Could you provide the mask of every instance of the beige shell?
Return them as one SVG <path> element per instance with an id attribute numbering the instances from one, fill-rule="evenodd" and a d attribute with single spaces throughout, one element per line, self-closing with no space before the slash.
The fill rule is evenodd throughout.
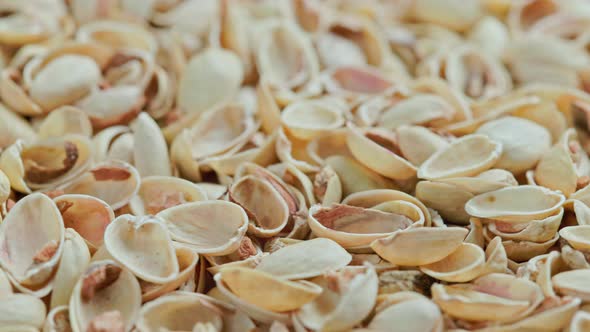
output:
<path id="1" fill-rule="evenodd" d="M 147 114 L 142 111 L 130 126 L 133 132 L 133 140 L 134 144 L 133 157 L 134 165 L 142 177 L 153 175 L 166 176 L 171 176 L 171 170 L 168 149 L 164 138 L 156 122 Z"/>
<path id="2" fill-rule="evenodd" d="M 275 312 L 283 312 L 295 310 L 299 308 L 303 305 L 312 301 L 319 296 L 322 291 L 321 287 L 315 284 L 305 281 L 289 281 L 272 275 L 267 273 L 251 269 L 235 267 L 237 268 L 225 268 L 220 271 L 220 282 L 223 282 L 229 290 L 241 299 L 256 306 Z"/>
<path id="3" fill-rule="evenodd" d="M 29 327 L 29 331 L 38 331 L 43 325 L 47 311 L 45 306 L 42 300 L 31 295 L 25 294 L 12 294 L 2 298 L 0 305 L 0 325 L 2 328 L 6 328 L 5 332 L 14 331 L 11 327 L 21 327 L 23 331 L 27 331 L 24 327 Z"/>
<path id="4" fill-rule="evenodd" d="M 581 225 L 577 226 L 570 226 L 562 228 L 559 232 L 560 237 L 567 241 L 570 246 L 577 250 L 586 250 L 590 249 L 590 226 L 586 225 Z"/>
<path id="5" fill-rule="evenodd" d="M 577 311 L 573 316 L 569 325 L 566 331 L 569 332 L 582 332 L 587 330 L 590 329 L 590 314 L 586 311 Z"/>
<path id="6" fill-rule="evenodd" d="M 537 186 L 524 185 L 504 188 L 479 195 L 466 202 L 465 209 L 468 214 L 475 217 L 495 219 L 517 223 L 527 222 L 536 219 L 541 219 L 553 214 L 559 209 L 565 200 L 565 198 L 561 193 L 553 191 L 549 189 Z"/>
<path id="7" fill-rule="evenodd" d="M 134 215 L 144 215 L 149 214 L 154 215 L 168 208 L 186 203 L 207 200 L 207 194 L 197 185 L 189 181 L 182 179 L 169 176 L 149 176 L 142 178 L 138 194 L 133 197 L 129 204 L 130 209 Z"/>
<path id="8" fill-rule="evenodd" d="M 74 194 L 65 194 L 54 198 L 54 201 L 60 211 L 66 228 L 71 228 L 84 239 L 89 248 L 93 251 L 102 245 L 104 237 L 104 231 L 107 226 L 115 217 L 113 210 L 107 203 L 93 196 Z"/>
<path id="9" fill-rule="evenodd" d="M 311 101 L 297 101 L 287 106 L 281 113 L 281 123 L 291 135 L 299 139 L 309 140 L 335 129 L 343 126 L 345 121 L 343 112 L 326 101 L 319 100 Z"/>
<path id="10" fill-rule="evenodd" d="M 114 49 L 127 48 L 140 49 L 151 53 L 155 53 L 157 49 L 156 41 L 153 35 L 139 25 L 132 24 L 113 20 L 96 20 L 89 23 L 85 23 L 78 28 L 76 35 L 76 40 L 85 43 L 95 43 L 104 45 Z"/>
<path id="11" fill-rule="evenodd" d="M 53 201 L 48 196 L 38 193 L 27 196 L 17 202 L 0 225 L 0 263 L 5 271 L 18 283 L 27 286 L 38 287 L 48 282 L 56 268 L 62 255 L 65 229 L 62 217 Z"/>
<path id="12" fill-rule="evenodd" d="M 18 141 L 0 154 L 0 167 L 6 174 L 9 179 L 14 190 L 29 193 L 33 190 L 41 190 L 52 189 L 71 180 L 91 166 L 91 143 L 87 137 L 76 135 L 67 135 L 59 138 L 48 138 L 32 142 L 26 142 Z"/>
<path id="13" fill-rule="evenodd" d="M 0 104 L 0 131 L 2 134 L 0 137 L 0 148 L 3 149 L 15 143 L 18 139 L 25 140 L 34 140 L 36 135 L 35 131 L 31 128 L 30 124 L 7 108 L 4 105 Z M 2 83 L 0 81 L 0 92 Z"/>
<path id="14" fill-rule="evenodd" d="M 51 112 L 42 122 L 38 130 L 38 134 L 39 138 L 58 137 L 70 134 L 75 134 L 88 137 L 92 136 L 92 125 L 88 116 L 88 115 L 78 108 L 70 106 L 63 106 Z"/>
<path id="15" fill-rule="evenodd" d="M 482 273 L 486 259 L 484 251 L 479 246 L 468 243 L 463 243 L 454 251 L 448 256 L 437 262 L 421 266 L 420 270 L 426 274 L 436 279 L 449 282 L 466 282 L 474 279 Z"/>
<path id="16" fill-rule="evenodd" d="M 342 268 L 349 264 L 352 259 L 351 255 L 335 242 L 329 239 L 319 238 L 318 238 L 289 245 L 261 258 L 259 263 L 255 269 L 261 271 L 290 280 L 301 279 L 306 279 L 319 276 L 325 272 Z"/>
<path id="17" fill-rule="evenodd" d="M 94 89 L 87 95 L 76 103 L 76 106 L 84 111 L 90 119 L 92 124 L 95 129 L 100 129 L 119 124 L 126 124 L 136 116 L 140 111 L 145 101 L 142 90 L 137 86 L 133 85 L 117 85 L 104 90 L 100 89 Z"/>
<path id="18" fill-rule="evenodd" d="M 505 240 L 519 240 L 539 242 L 544 242 L 552 239 L 560 226 L 564 211 L 562 207 L 558 212 L 543 219 L 533 220 L 526 224 L 515 224 L 508 222 L 504 222 L 498 221 L 489 223 L 485 230 L 501 237 Z"/>
<path id="19" fill-rule="evenodd" d="M 586 269 L 582 269 L 578 270 L 572 270 L 559 273 L 552 277 L 552 282 L 556 292 L 562 295 L 566 295 L 578 297 L 584 301 L 588 301 L 590 298 L 590 290 L 588 282 L 588 277 L 590 274 L 590 270 Z"/>
<path id="20" fill-rule="evenodd" d="M 112 258 L 127 268 L 138 277 L 149 282 L 160 283 L 166 283 L 176 278 L 179 272 L 179 266 L 170 236 L 161 220 L 151 216 L 141 216 L 137 217 L 126 214 L 118 217 L 109 224 L 105 230 L 104 237 L 104 246 Z"/>
<path id="21" fill-rule="evenodd" d="M 306 327 L 313 330 L 333 331 L 346 330 L 353 328 L 369 315 L 375 304 L 378 290 L 378 279 L 373 266 L 365 265 L 366 266 L 347 267 L 338 271 L 326 274 L 311 281 L 323 288 L 322 294 L 314 301 L 303 306 L 296 314 L 297 319 Z"/>
<path id="22" fill-rule="evenodd" d="M 150 302 L 144 305 L 141 309 L 136 327 L 139 331 L 162 331 L 166 330 L 183 331 L 194 331 L 193 327 L 198 324 L 211 324 L 213 327 L 213 331 L 220 331 L 224 322 L 223 317 L 231 307 L 223 302 L 202 294 L 183 292 L 174 292 Z"/>
<path id="23" fill-rule="evenodd" d="M 244 74 L 244 70 L 239 58 L 232 52 L 215 48 L 211 48 L 193 56 L 187 64 L 179 83 L 176 101 L 178 107 L 186 113 L 201 112 L 207 111 L 211 107 L 225 101 L 229 101 L 238 91 L 243 79 Z"/>
<path id="24" fill-rule="evenodd" d="M 100 131 L 92 138 L 92 142 L 93 148 L 92 153 L 94 162 L 100 162 L 105 161 L 108 157 L 110 150 L 111 146 L 117 138 L 124 134 L 128 134 L 131 130 L 126 126 L 122 126 L 112 126 Z"/>
<path id="25" fill-rule="evenodd" d="M 467 224 L 470 217 L 464 209 L 465 203 L 474 197 L 474 196 L 471 192 L 461 189 L 454 185 L 441 182 L 431 181 L 420 181 L 416 187 L 416 198 L 420 199 L 425 204 L 431 208 L 436 210 L 442 217 L 451 222 L 454 222 L 458 224 Z"/>
<path id="26" fill-rule="evenodd" d="M 433 300 L 441 309 L 445 313 L 453 317 L 474 321 L 493 321 L 506 322 L 518 320 L 531 313 L 543 299 L 543 295 L 539 286 L 530 281 L 505 274 L 492 273 L 477 279 L 471 284 L 446 286 L 441 284 L 434 284 L 431 289 Z"/>
<path id="27" fill-rule="evenodd" d="M 402 126 L 396 129 L 397 141 L 401 154 L 410 162 L 417 167 L 418 167 L 439 149 L 443 149 L 449 144 L 447 140 L 424 127 L 418 126 Z"/>
<path id="28" fill-rule="evenodd" d="M 200 253 L 218 256 L 230 253 L 237 249 L 248 227 L 248 218 L 244 210 L 238 205 L 230 202 L 220 201 L 204 201 L 185 204 L 169 208 L 158 213 L 157 217 L 163 219 L 170 235 L 176 244 L 189 248 Z"/>
<path id="29" fill-rule="evenodd" d="M 390 180 L 372 171 L 355 160 L 351 158 L 338 155 L 328 157 L 325 161 L 325 164 L 331 167 L 336 173 L 341 181 L 342 189 L 342 195 L 347 196 L 362 191 L 382 189 L 385 188 L 391 189 L 395 188 L 395 184 Z"/>
<path id="30" fill-rule="evenodd" d="M 323 205 L 329 205 L 335 203 L 339 203 L 342 198 L 342 186 L 339 178 L 335 171 L 329 166 L 324 166 L 320 171 L 316 173 L 313 183 L 313 192 L 318 202 Z"/>
<path id="31" fill-rule="evenodd" d="M 494 167 L 505 169 L 515 174 L 519 174 L 534 167 L 541 158 L 547 153 L 551 146 L 551 137 L 549 131 L 543 127 L 531 121 L 510 116 L 490 121 L 479 127 L 476 133 L 483 134 L 487 136 L 491 139 L 502 144 L 502 155 Z"/>
<path id="32" fill-rule="evenodd" d="M 416 331 L 440 332 L 443 328 L 443 318 L 440 309 L 431 301 L 426 298 L 411 299 L 390 305 L 376 314 L 372 319 L 368 326 L 369 330 L 400 332 L 410 326 Z"/>
<path id="33" fill-rule="evenodd" d="M 139 280 L 142 291 L 142 301 L 145 302 L 150 301 L 156 298 L 179 288 L 191 278 L 201 278 L 197 274 L 195 277 L 195 272 L 197 268 L 197 264 L 199 263 L 199 254 L 190 249 L 182 247 L 176 247 L 175 250 L 179 268 L 179 272 L 176 278 L 168 282 L 161 284 L 152 283 L 144 280 Z"/>
<path id="34" fill-rule="evenodd" d="M 371 247 L 379 256 L 396 265 L 411 266 L 417 266 L 429 264 L 439 261 L 454 252 L 461 244 L 468 232 L 466 229 L 457 227 L 417 227 L 395 232 L 389 236 L 376 240 L 371 243 Z M 420 246 L 422 250 L 415 250 L 416 246 Z"/>
<path id="35" fill-rule="evenodd" d="M 238 180 L 229 188 L 228 193 L 231 200 L 239 205 L 248 212 L 250 221 L 248 226 L 249 232 L 258 236 L 268 237 L 276 235 L 286 226 L 290 216 L 291 210 L 283 195 L 273 183 L 252 175 L 242 177 Z"/>
<path id="36" fill-rule="evenodd" d="M 395 146 L 396 142 L 388 140 L 387 133 L 383 133 L 385 135 L 380 135 L 381 133 L 376 131 L 363 131 L 351 124 L 348 125 L 347 143 L 348 147 L 356 160 L 365 166 L 378 173 L 389 178 L 397 180 L 405 180 L 415 176 L 417 170 L 411 163 L 396 153 L 397 147 Z"/>
<path id="37" fill-rule="evenodd" d="M 137 318 L 141 304 L 141 292 L 139 284 L 134 275 L 126 269 L 109 260 L 103 260 L 92 263 L 87 269 L 75 285 L 69 304 L 69 317 L 73 332 L 79 332 L 86 331 L 90 324 L 100 324 L 103 320 L 120 325 L 123 331 L 130 331 Z"/>
<path id="38" fill-rule="evenodd" d="M 420 93 L 411 96 L 396 103 L 383 111 L 377 122 L 378 126 L 393 130 L 406 125 L 425 125 L 442 121 L 451 121 L 455 116 L 455 110 L 451 104 L 441 97 L 433 94 Z"/>
<path id="39" fill-rule="evenodd" d="M 71 327 L 69 319 L 69 310 L 67 305 L 55 307 L 48 313 L 42 331 L 45 332 L 64 332 L 71 331 Z"/>
<path id="40" fill-rule="evenodd" d="M 587 170 L 580 169 L 580 167 L 588 168 L 588 156 L 579 146 L 576 140 L 575 130 L 571 129 L 565 132 L 560 139 L 541 159 L 535 170 L 535 180 L 537 184 L 555 190 L 560 190 L 564 195 L 568 196 L 575 192 L 578 178 L 578 176 L 587 175 Z"/>
<path id="41" fill-rule="evenodd" d="M 465 136 L 454 141 L 445 148 L 439 150 L 432 155 L 422 164 L 418 170 L 418 177 L 425 179 L 438 179 L 463 176 L 471 176 L 476 175 L 492 167 L 500 157 L 502 152 L 502 145 L 482 135 L 476 135 L 474 134 Z"/>
<path id="42" fill-rule="evenodd" d="M 114 211 L 126 205 L 138 191 L 140 186 L 140 178 L 139 174 L 135 168 L 127 163 L 121 161 L 111 160 L 97 164 L 87 172 L 83 174 L 70 183 L 58 188 L 68 194 L 83 194 L 96 197 L 110 205 Z"/>
<path id="43" fill-rule="evenodd" d="M 67 228 L 65 232 L 63 251 L 58 268 L 55 273 L 51 297 L 50 308 L 55 308 L 64 305 L 68 305 L 71 294 L 75 284 L 86 268 L 90 261 L 91 256 L 88 248 L 83 238 L 71 228 Z"/>
<path id="44" fill-rule="evenodd" d="M 338 155 L 348 157 L 353 157 L 352 154 L 348 148 L 346 140 L 347 132 L 346 128 L 336 129 L 315 138 L 309 142 L 306 148 L 307 155 L 310 157 L 313 162 L 320 165 L 324 165 L 325 161 L 329 156 Z"/>
<path id="45" fill-rule="evenodd" d="M 389 211 L 385 212 L 379 211 L 376 207 L 368 209 L 342 204 L 335 204 L 328 207 L 323 207 L 319 205 L 315 205 L 309 209 L 308 223 L 315 236 L 330 238 L 345 248 L 361 247 L 365 247 L 375 240 L 386 237 L 410 226 L 414 221 L 400 211 L 392 212 Z"/>
<path id="46" fill-rule="evenodd" d="M 278 158 L 281 162 L 291 164 L 306 173 L 318 171 L 318 167 L 313 164 L 312 159 L 307 153 L 306 145 L 308 144 L 307 141 L 299 140 L 293 137 L 289 137 L 281 127 L 277 132 L 277 137 L 275 145 L 275 150 Z"/>
<path id="47" fill-rule="evenodd" d="M 517 262 L 521 262 L 526 261 L 536 256 L 541 255 L 547 253 L 550 248 L 559 240 L 559 234 L 555 233 L 554 237 L 548 240 L 543 242 L 521 241 L 517 241 L 513 240 L 503 241 L 503 246 L 505 247 L 508 258 L 512 260 Z"/>
<path id="48" fill-rule="evenodd" d="M 450 0 L 441 1 L 433 0 L 418 0 L 414 5 L 413 12 L 416 18 L 429 23 L 434 23 L 453 30 L 462 31 L 468 28 L 479 19 L 478 18 L 483 15 L 483 9 L 480 3 L 466 3 Z"/>
<path id="49" fill-rule="evenodd" d="M 384 92 L 393 87 L 393 82 L 385 75 L 372 66 L 341 66 L 329 70 L 323 73 L 323 82 L 325 88 L 328 92 L 344 98 L 354 100 L 369 95 L 376 95 Z"/>

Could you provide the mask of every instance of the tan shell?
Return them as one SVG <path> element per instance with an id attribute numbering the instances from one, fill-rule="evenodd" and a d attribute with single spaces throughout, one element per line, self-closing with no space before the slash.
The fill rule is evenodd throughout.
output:
<path id="1" fill-rule="evenodd" d="M 565 200 L 565 198 L 561 193 L 537 186 L 524 185 L 504 188 L 479 195 L 468 201 L 465 206 L 466 212 L 472 216 L 482 218 L 487 218 L 518 223 L 530 221 L 534 219 L 541 219 L 553 214 L 559 209 Z"/>
<path id="2" fill-rule="evenodd" d="M 36 193 L 27 196 L 17 202 L 0 225 L 0 263 L 5 271 L 18 283 L 27 286 L 38 287 L 48 282 L 59 262 L 63 251 L 64 235 L 65 231 L 62 217 L 53 201 L 46 195 Z M 36 232 L 30 232 L 33 228 Z"/>
<path id="3" fill-rule="evenodd" d="M 223 316 L 227 314 L 231 307 L 223 302 L 202 294 L 183 292 L 174 292 L 150 302 L 144 305 L 140 311 L 138 320 L 135 327 L 141 331 L 159 331 L 163 330 L 186 331 L 194 331 L 193 327 L 198 324 L 211 324 L 214 331 L 220 331 L 223 325 Z"/>
<path id="4" fill-rule="evenodd" d="M 140 186 L 140 178 L 139 174 L 135 168 L 127 163 L 120 161 L 112 160 L 97 164 L 87 172 L 82 175 L 72 182 L 59 188 L 65 193 L 72 194 L 83 194 L 93 196 L 102 200 L 111 206 L 114 211 L 126 205 L 138 191 Z"/>
<path id="5" fill-rule="evenodd" d="M 450 0 L 441 1 L 431 0 L 419 0 L 414 5 L 413 12 L 415 17 L 423 21 L 440 25 L 453 30 L 462 31 L 470 27 L 483 13 L 483 9 L 481 3 L 471 3 L 467 4 Z"/>
<path id="6" fill-rule="evenodd" d="M 416 187 L 416 197 L 429 207 L 436 210 L 442 217 L 451 222 L 454 222 L 458 224 L 468 224 L 470 216 L 464 210 L 465 203 L 474 197 L 474 194 L 466 190 L 462 190 L 456 186 L 442 182 L 430 181 L 420 181 Z"/>
<path id="7" fill-rule="evenodd" d="M 26 193 L 36 190 L 52 189 L 71 180 L 91 166 L 91 149 L 90 140 L 86 137 L 75 135 L 67 135 L 59 138 L 49 138 L 27 143 L 18 141 L 0 154 L 0 167 L 6 174 L 15 190 Z"/>
<path id="8" fill-rule="evenodd" d="M 569 332 L 582 332 L 588 330 L 590 327 L 590 313 L 589 313 L 585 311 L 577 311 L 573 316 L 569 325 L 566 331 Z"/>
<path id="9" fill-rule="evenodd" d="M 206 111 L 211 107 L 225 101 L 229 101 L 238 91 L 243 79 L 244 74 L 244 70 L 239 58 L 233 52 L 215 48 L 211 48 L 196 55 L 190 59 L 180 79 L 176 101 L 178 107 L 187 113 L 200 112 Z"/>
<path id="10" fill-rule="evenodd" d="M 141 292 L 139 284 L 134 275 L 126 269 L 109 260 L 103 260 L 92 263 L 87 269 L 75 285 L 69 304 L 70 323 L 74 332 L 80 332 L 85 331 L 91 323 L 114 317 L 123 327 L 123 331 L 129 331 L 135 322 L 141 306 Z"/>
<path id="11" fill-rule="evenodd" d="M 0 148 L 3 149 L 15 143 L 18 139 L 25 140 L 34 140 L 36 135 L 35 131 L 31 128 L 30 124 L 0 103 L 0 131 L 2 134 L 0 137 Z M 2 83 L 0 81 L 0 92 Z"/>
<path id="12" fill-rule="evenodd" d="M 314 330 L 347 330 L 353 328 L 369 315 L 375 304 L 378 288 L 378 279 L 374 267 L 365 265 L 361 267 L 349 267 L 312 279 L 312 282 L 323 288 L 322 294 L 314 301 L 305 305 L 295 314 L 305 327 Z"/>
<path id="13" fill-rule="evenodd" d="M 291 135 L 299 139 L 305 140 L 309 140 L 335 129 L 343 126 L 345 121 L 343 112 L 338 108 L 326 101 L 318 100 L 313 100 L 309 101 L 297 101 L 288 105 L 281 113 L 281 123 Z"/>
<path id="14" fill-rule="evenodd" d="M 330 239 L 318 238 L 289 245 L 261 258 L 259 263 L 255 269 L 261 271 L 290 280 L 305 279 L 316 277 L 330 270 L 336 270 L 345 267 L 352 259 L 351 255 L 346 252 L 342 247 Z"/>
<path id="15" fill-rule="evenodd" d="M 448 256 L 437 262 L 421 266 L 420 270 L 431 277 L 448 282 L 466 282 L 474 279 L 482 273 L 486 259 L 484 251 L 479 246 L 468 243 L 463 243 L 454 251 Z"/>
<path id="16" fill-rule="evenodd" d="M 113 20 L 98 20 L 84 24 L 78 28 L 76 35 L 76 41 L 101 44 L 115 49 L 126 48 L 140 49 L 152 53 L 156 53 L 157 45 L 154 36 L 144 29 L 139 25 L 132 24 Z"/>
<path id="17" fill-rule="evenodd" d="M 199 256 L 197 253 L 190 249 L 182 247 L 177 247 L 175 250 L 179 268 L 179 272 L 176 278 L 168 282 L 161 284 L 152 283 L 144 280 L 140 280 L 140 285 L 142 289 L 142 301 L 145 302 L 150 301 L 156 298 L 179 288 L 191 278 L 200 278 L 200 276 L 195 276 L 195 271 L 196 267 L 199 262 Z"/>
<path id="18" fill-rule="evenodd" d="M 80 109 L 70 106 L 63 106 L 51 112 L 42 122 L 38 130 L 39 138 L 58 137 L 70 134 L 76 134 L 88 137 L 92 136 L 92 126 L 88 116 Z"/>
<path id="19" fill-rule="evenodd" d="M 560 237 L 567 241 L 570 246 L 577 250 L 586 250 L 590 249 L 590 226 L 586 225 L 581 225 L 577 226 L 570 226 L 562 228 L 559 232 Z"/>
<path id="20" fill-rule="evenodd" d="M 133 214 L 138 216 L 149 214 L 154 215 L 168 208 L 182 204 L 187 203 L 205 200 L 207 199 L 207 195 L 198 185 L 186 180 L 169 176 L 149 176 L 142 178 L 138 194 L 130 201 L 129 206 Z"/>
<path id="21" fill-rule="evenodd" d="M 371 248 L 380 256 L 393 264 L 407 266 L 417 266 L 429 264 L 439 261 L 454 252 L 461 244 L 468 232 L 466 229 L 457 227 L 447 227 L 443 228 L 437 227 L 418 227 L 396 232 L 387 237 L 375 240 L 371 244 Z M 415 249 L 418 244 L 423 249 L 418 251 Z"/>
<path id="22" fill-rule="evenodd" d="M 352 154 L 348 148 L 346 140 L 347 132 L 346 128 L 336 129 L 315 138 L 309 142 L 306 148 L 307 155 L 310 157 L 313 162 L 320 165 L 324 165 L 325 160 L 330 156 L 335 155 L 339 155 L 349 157 L 353 157 Z"/>
<path id="23" fill-rule="evenodd" d="M 431 289 L 433 300 L 445 313 L 453 317 L 474 321 L 514 321 L 524 317 L 532 312 L 543 299 L 543 295 L 539 286 L 530 281 L 505 274 L 493 273 L 476 279 L 472 284 L 447 286 L 440 284 L 434 284 Z"/>
<path id="24" fill-rule="evenodd" d="M 16 330 L 10 329 L 16 327 L 21 327 L 23 331 L 27 331 L 24 327 L 29 327 L 29 331 L 38 331 L 43 325 L 47 311 L 45 306 L 42 300 L 31 295 L 25 294 L 12 294 L 2 298 L 0 305 L 0 326 L 5 327 L 7 332 Z"/>
<path id="25" fill-rule="evenodd" d="M 312 162 L 311 157 L 307 153 L 306 147 L 307 143 L 306 141 L 299 140 L 293 137 L 289 137 L 281 127 L 277 132 L 277 139 L 275 145 L 275 149 L 277 156 L 281 162 L 291 164 L 306 173 L 318 171 L 318 168 Z"/>
<path id="26" fill-rule="evenodd" d="M 543 219 L 533 220 L 526 224 L 515 224 L 508 222 L 491 222 L 487 225 L 486 230 L 500 237 L 505 240 L 520 240 L 538 242 L 544 242 L 552 239 L 560 226 L 564 211 L 562 207 L 558 212 Z"/>
<path id="27" fill-rule="evenodd" d="M 313 191 L 317 201 L 323 205 L 329 205 L 335 203 L 339 203 L 342 198 L 342 186 L 339 178 L 335 171 L 329 166 L 325 166 L 315 175 L 313 183 Z"/>
<path id="28" fill-rule="evenodd" d="M 61 214 L 66 228 L 71 228 L 82 237 L 90 249 L 94 251 L 102 245 L 104 237 L 104 231 L 107 226 L 115 217 L 113 210 L 107 203 L 93 196 L 74 194 L 64 194 L 53 199 Z"/>
<path id="29" fill-rule="evenodd" d="M 417 167 L 419 166 L 438 150 L 444 148 L 449 144 L 447 140 L 424 127 L 416 126 L 400 126 L 396 131 L 398 145 L 402 155 L 410 162 Z"/>
<path id="30" fill-rule="evenodd" d="M 305 281 L 301 281 L 297 282 L 284 280 L 264 272 L 251 269 L 241 268 L 223 268 L 220 273 L 220 282 L 224 283 L 230 291 L 243 300 L 261 308 L 277 312 L 284 312 L 298 309 L 303 305 L 312 301 L 319 296 L 322 291 L 321 287 L 312 283 Z"/>
<path id="31" fill-rule="evenodd" d="M 443 325 L 443 318 L 439 308 L 431 301 L 426 298 L 417 298 L 403 301 L 391 305 L 377 313 L 372 319 L 368 326 L 369 331 L 370 330 L 400 332 L 410 326 L 416 331 L 426 331 L 437 332 L 442 331 Z"/>
<path id="32" fill-rule="evenodd" d="M 232 252 L 237 249 L 248 227 L 248 217 L 242 208 L 236 204 L 223 201 L 204 201 L 185 204 L 169 208 L 158 213 L 157 217 L 163 219 L 166 226 L 176 244 L 189 248 L 197 252 L 210 255 L 224 255 Z"/>
<path id="33" fill-rule="evenodd" d="M 476 175 L 492 167 L 500 157 L 502 152 L 502 145 L 482 135 L 474 135 L 465 136 L 454 141 L 445 148 L 439 150 L 428 158 L 418 169 L 418 177 L 425 179 L 437 179 L 464 176 L 471 176 Z"/>
<path id="34" fill-rule="evenodd" d="M 442 121 L 451 121 L 455 116 L 455 110 L 451 104 L 441 97 L 433 94 L 423 94 L 419 93 L 411 96 L 396 103 L 383 111 L 377 123 L 378 126 L 393 130 L 406 125 L 425 125 Z"/>
<path id="35" fill-rule="evenodd" d="M 71 228 L 67 228 L 65 232 L 65 237 L 63 247 L 63 251 L 58 268 L 55 273 L 51 297 L 50 308 L 55 308 L 64 305 L 68 305 L 71 294 L 76 283 L 79 278 L 85 270 L 90 261 L 90 252 L 83 238 Z"/>
<path id="36" fill-rule="evenodd" d="M 494 167 L 505 169 L 515 174 L 519 174 L 535 166 L 540 159 L 547 153 L 551 145 L 551 136 L 548 130 L 541 126 L 531 121 L 514 117 L 509 116 L 490 121 L 479 127 L 476 133 L 483 134 L 487 136 L 491 139 L 502 144 L 502 155 Z"/>
<path id="37" fill-rule="evenodd" d="M 133 157 L 133 163 L 140 175 L 144 177 L 153 175 L 166 176 L 172 175 L 171 170 L 168 149 L 165 140 L 156 122 L 147 114 L 142 111 L 130 126 L 133 132 L 133 140 L 134 144 Z"/>
<path id="38" fill-rule="evenodd" d="M 71 326 L 69 320 L 69 310 L 67 305 L 54 307 L 47 315 L 47 317 L 43 326 L 43 332 L 67 332 L 69 328 L 71 332 Z"/>
<path id="39" fill-rule="evenodd" d="M 512 260 L 517 262 L 521 262 L 526 261 L 536 256 L 544 254 L 559 240 L 559 235 L 557 232 L 552 239 L 540 243 L 529 241 L 512 241 L 514 240 L 503 241 L 503 246 L 505 247 L 508 258 Z"/>
<path id="40" fill-rule="evenodd" d="M 559 273 L 552 277 L 552 282 L 556 292 L 562 295 L 568 295 L 581 298 L 584 302 L 590 300 L 590 290 L 588 282 L 588 277 L 590 274 L 590 270 L 586 269 L 581 269 L 579 270 L 572 270 Z"/>
<path id="41" fill-rule="evenodd" d="M 353 124 L 348 125 L 347 143 L 348 147 L 353 155 L 361 164 L 382 175 L 395 180 L 405 180 L 416 176 L 416 168 L 409 162 L 395 152 L 397 147 L 389 144 L 396 144 L 396 142 L 389 141 L 385 135 L 381 136 L 379 132 L 373 131 L 363 131 L 357 128 Z"/>
<path id="42" fill-rule="evenodd" d="M 319 205 L 315 205 L 309 209 L 308 223 L 315 236 L 322 237 L 326 237 L 332 239 L 345 248 L 361 247 L 365 247 L 372 243 L 374 240 L 387 237 L 393 233 L 406 228 L 410 226 L 414 221 L 400 211 L 392 212 L 384 212 L 380 211 L 376 208 L 367 209 L 343 204 L 335 204 L 328 207 L 323 207 Z"/>
<path id="43" fill-rule="evenodd" d="M 342 195 L 347 196 L 362 191 L 382 189 L 383 188 L 395 188 L 394 182 L 372 171 L 355 160 L 351 158 L 338 155 L 328 157 L 325 161 L 325 164 L 330 166 L 336 173 L 341 181 L 342 189 Z"/>

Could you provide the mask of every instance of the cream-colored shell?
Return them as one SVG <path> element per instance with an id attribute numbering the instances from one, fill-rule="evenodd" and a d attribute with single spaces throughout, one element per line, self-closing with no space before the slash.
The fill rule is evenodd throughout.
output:
<path id="1" fill-rule="evenodd" d="M 138 193 L 129 203 L 129 207 L 134 215 L 156 214 L 167 208 L 186 203 L 207 200 L 207 194 L 198 186 L 190 181 L 170 176 L 149 176 L 142 178 Z"/>

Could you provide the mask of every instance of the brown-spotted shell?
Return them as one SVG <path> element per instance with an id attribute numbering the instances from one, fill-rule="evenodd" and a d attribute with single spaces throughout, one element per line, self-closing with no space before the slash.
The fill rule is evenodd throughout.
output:
<path id="1" fill-rule="evenodd" d="M 149 176 L 142 178 L 138 194 L 133 197 L 129 204 L 130 208 L 134 215 L 142 215 L 149 214 L 154 215 L 168 208 L 186 203 L 207 200 L 207 195 L 198 185 L 186 180 L 169 176 Z"/>

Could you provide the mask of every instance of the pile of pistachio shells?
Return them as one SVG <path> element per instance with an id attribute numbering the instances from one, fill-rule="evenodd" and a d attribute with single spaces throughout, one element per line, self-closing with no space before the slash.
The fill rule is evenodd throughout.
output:
<path id="1" fill-rule="evenodd" d="M 460 331 L 515 332 L 590 331 L 590 1 L 579 0 L 0 0 L 0 332 L 427 332 Z"/>

